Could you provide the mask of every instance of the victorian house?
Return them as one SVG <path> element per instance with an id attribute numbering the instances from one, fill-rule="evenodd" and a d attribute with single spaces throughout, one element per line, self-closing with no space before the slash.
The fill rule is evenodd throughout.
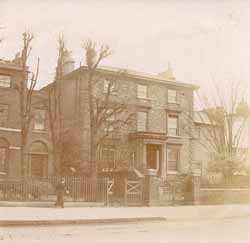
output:
<path id="1" fill-rule="evenodd" d="M 96 97 L 104 97 L 111 82 L 110 90 L 111 100 L 116 103 L 125 102 L 127 106 L 127 110 L 133 114 L 129 125 L 119 127 L 119 129 L 112 127 L 113 121 L 117 119 L 123 119 L 121 115 L 109 117 L 107 120 L 107 126 L 102 128 L 104 132 L 108 130 L 109 134 L 102 143 L 98 155 L 99 160 L 98 165 L 98 171 L 101 173 L 115 172 L 121 170 L 135 169 L 139 174 L 152 173 L 160 177 L 165 178 L 169 175 L 188 174 L 191 168 L 193 144 L 190 134 L 192 128 L 193 104 L 193 91 L 199 87 L 194 85 L 177 81 L 174 76 L 170 67 L 164 72 L 157 75 L 152 75 L 136 71 L 111 67 L 101 66 L 96 71 L 96 83 L 94 92 Z M 83 66 L 74 70 L 72 58 L 66 63 L 64 76 L 61 82 L 63 119 L 66 128 L 70 124 L 74 124 L 74 128 L 79 128 L 77 133 L 81 138 L 81 158 L 78 162 L 78 168 L 88 168 L 88 161 L 90 157 L 90 131 L 88 99 L 87 74 L 87 67 Z M 116 75 L 122 73 L 122 75 Z"/>

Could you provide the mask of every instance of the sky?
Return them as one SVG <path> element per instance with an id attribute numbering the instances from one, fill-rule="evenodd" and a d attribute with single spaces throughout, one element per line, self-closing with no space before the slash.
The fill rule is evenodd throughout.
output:
<path id="1" fill-rule="evenodd" d="M 41 66 L 38 86 L 42 87 L 53 79 L 57 54 L 57 39 L 60 34 L 64 34 L 66 41 L 66 47 L 71 50 L 77 66 L 84 62 L 84 53 L 82 47 L 83 41 L 90 38 L 101 44 L 107 44 L 113 49 L 113 55 L 106 60 L 103 64 L 117 67 L 134 69 L 140 71 L 156 74 L 165 70 L 170 62 L 177 80 L 197 84 L 205 93 L 210 86 L 212 80 L 222 85 L 228 85 L 231 81 L 241 82 L 243 86 L 248 86 L 250 74 L 250 0 L 219 0 L 188 0 L 184 1 L 178 0 L 127 0 L 105 1 L 73 0 L 69 1 L 61 0 L 40 1 L 36 0 L 29 1 L 21 0 L 0 0 L 0 25 L 4 28 L 0 29 L 0 36 L 4 36 L 4 41 L 0 48 L 0 58 L 12 59 L 21 47 L 22 42 L 21 37 L 22 31 L 31 30 L 34 34 L 33 48 L 30 59 L 30 66 L 33 67 L 37 57 L 41 58 Z"/>

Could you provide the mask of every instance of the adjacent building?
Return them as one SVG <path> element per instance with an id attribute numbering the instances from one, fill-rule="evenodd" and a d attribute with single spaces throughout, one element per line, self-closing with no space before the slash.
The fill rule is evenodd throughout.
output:
<path id="1" fill-rule="evenodd" d="M 21 135 L 19 95 L 18 87 L 22 78 L 23 71 L 20 65 L 14 61 L 8 61 L 0 60 L 0 172 L 1 176 L 5 176 L 14 177 L 21 176 L 23 168 L 28 176 L 46 177 L 48 174 L 53 173 L 53 169 L 51 153 L 51 148 L 46 117 L 46 110 L 35 102 L 36 96 L 40 91 L 35 91 L 32 103 L 32 119 L 29 132 L 27 145 L 25 149 L 25 165 L 20 165 L 20 157 L 21 153 L 20 149 L 21 143 Z"/>

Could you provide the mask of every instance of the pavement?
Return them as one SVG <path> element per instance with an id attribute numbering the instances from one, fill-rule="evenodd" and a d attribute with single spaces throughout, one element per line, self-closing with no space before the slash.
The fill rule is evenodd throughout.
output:
<path id="1" fill-rule="evenodd" d="M 27 207 L 0 207 L 0 226 L 13 226 L 55 225 L 78 224 L 85 224 L 124 223 L 150 221 L 163 221 L 167 222 L 182 221 L 213 220 L 239 218 L 250 218 L 250 204 L 246 205 L 227 205 L 205 206 L 188 206 L 166 207 L 121 207 L 101 207 L 55 208 Z"/>
<path id="2" fill-rule="evenodd" d="M 42 243 L 46 242 L 61 243 L 66 243 L 70 242 L 79 243 L 126 243 L 130 242 L 141 243 L 153 243 L 151 242 L 164 243 L 168 242 L 175 243 L 183 242 L 188 243 L 249 243 L 250 239 L 250 233 L 249 229 L 250 225 L 250 218 L 240 218 L 238 219 L 209 220 L 203 221 L 167 222 L 151 222 L 108 224 L 86 225 L 71 225 L 49 226 L 36 226 L 0 227 L 0 242 L 9 243 Z"/>

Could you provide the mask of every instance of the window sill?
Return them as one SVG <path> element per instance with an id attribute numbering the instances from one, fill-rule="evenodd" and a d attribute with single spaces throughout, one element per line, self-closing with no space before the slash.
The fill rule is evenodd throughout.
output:
<path id="1" fill-rule="evenodd" d="M 118 92 L 111 92 L 110 91 L 109 96 L 118 96 Z M 109 93 L 107 92 L 103 92 L 104 95 L 107 95 Z"/>
<path id="2" fill-rule="evenodd" d="M 177 171 L 167 171 L 167 175 L 175 175 L 180 173 Z"/>
<path id="3" fill-rule="evenodd" d="M 181 138 L 181 136 L 179 135 L 173 135 L 167 134 L 167 137 L 176 138 Z"/>
<path id="4" fill-rule="evenodd" d="M 17 132 L 21 132 L 21 129 L 16 128 L 12 128 L 8 127 L 0 126 L 0 131 L 4 131 Z"/>
<path id="5" fill-rule="evenodd" d="M 138 101 L 139 100 L 148 101 L 152 101 L 154 99 L 147 97 L 136 97 Z"/>
<path id="6" fill-rule="evenodd" d="M 33 129 L 33 132 L 36 133 L 47 133 L 47 131 L 45 130 Z"/>
<path id="7" fill-rule="evenodd" d="M 169 102 L 168 100 L 167 105 L 175 105 L 179 106 L 181 104 L 177 102 Z"/>

